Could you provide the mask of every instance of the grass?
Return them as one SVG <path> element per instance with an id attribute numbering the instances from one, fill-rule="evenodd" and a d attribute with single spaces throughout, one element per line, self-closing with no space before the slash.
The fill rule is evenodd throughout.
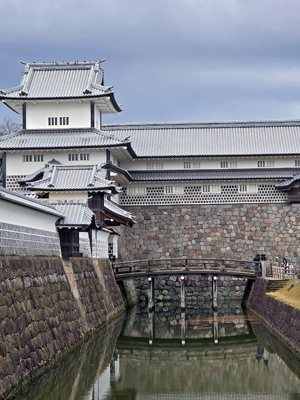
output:
<path id="1" fill-rule="evenodd" d="M 294 280 L 287 280 L 285 284 L 280 288 L 277 290 L 271 292 L 267 292 L 268 295 L 273 297 L 279 300 L 296 308 L 300 309 L 300 280 L 296 279 Z"/>

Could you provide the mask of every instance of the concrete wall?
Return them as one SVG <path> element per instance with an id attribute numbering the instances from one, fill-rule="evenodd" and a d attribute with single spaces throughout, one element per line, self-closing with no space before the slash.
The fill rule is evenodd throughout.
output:
<path id="1" fill-rule="evenodd" d="M 124 245 L 120 245 L 122 259 L 152 259 L 164 257 L 210 257 L 217 258 L 221 257 L 251 260 L 257 252 L 264 253 L 270 258 L 281 257 L 285 256 L 290 262 L 300 262 L 299 246 L 300 232 L 300 204 L 237 204 L 231 205 L 138 206 L 123 207 L 136 216 L 137 223 L 130 229 L 122 227 Z"/>
<path id="2" fill-rule="evenodd" d="M 107 260 L 75 259 L 64 263 L 60 258 L 32 257 L 0 257 L 0 399 L 4 398 L 7 393 L 32 377 L 56 360 L 88 333 L 105 323 L 124 309 L 124 304 L 119 290 L 115 282 L 111 268 Z"/>

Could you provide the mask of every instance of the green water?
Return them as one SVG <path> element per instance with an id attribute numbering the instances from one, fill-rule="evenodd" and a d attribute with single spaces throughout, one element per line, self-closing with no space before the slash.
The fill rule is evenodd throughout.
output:
<path id="1" fill-rule="evenodd" d="M 217 312 L 212 311 L 211 305 L 194 305 L 182 313 L 179 307 L 168 305 L 152 313 L 148 313 L 147 309 L 137 307 L 126 316 L 119 319 L 113 324 L 97 333 L 87 342 L 73 351 L 70 355 L 16 396 L 14 400 L 73 400 L 190 399 L 300 399 L 300 363 L 286 348 L 264 329 L 254 317 L 245 314 L 238 303 L 222 304 Z"/>

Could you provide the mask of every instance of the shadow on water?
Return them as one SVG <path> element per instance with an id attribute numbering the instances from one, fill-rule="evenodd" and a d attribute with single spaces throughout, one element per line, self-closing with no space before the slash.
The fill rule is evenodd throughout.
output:
<path id="1" fill-rule="evenodd" d="M 246 313 L 238 302 L 220 304 L 217 311 L 212 309 L 211 304 L 193 304 L 183 313 L 177 303 L 167 304 L 149 313 L 146 307 L 137 307 L 129 311 L 126 317 L 93 335 L 90 340 L 75 350 L 57 366 L 50 370 L 37 381 L 17 396 L 14 400 L 110 400 L 155 399 L 160 400 L 175 399 L 262 399 L 266 400 L 288 399 L 293 400 L 300 399 L 300 362 L 260 324 L 256 318 Z"/>

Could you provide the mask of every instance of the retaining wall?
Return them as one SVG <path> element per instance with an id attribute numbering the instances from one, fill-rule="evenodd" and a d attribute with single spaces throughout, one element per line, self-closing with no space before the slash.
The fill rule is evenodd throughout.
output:
<path id="1" fill-rule="evenodd" d="M 105 260 L 82 258 L 64 262 L 58 257 L 49 258 L 43 257 L 0 257 L 0 400 L 8 393 L 50 365 L 84 337 L 88 333 L 105 323 L 124 309 L 124 303 L 119 290 L 115 282 L 109 262 Z"/>
<path id="2" fill-rule="evenodd" d="M 124 243 L 121 247 L 121 259 L 153 259 L 163 257 L 205 257 L 239 259 L 253 260 L 254 255 L 258 252 L 266 254 L 269 259 L 277 256 L 286 258 L 294 263 L 300 260 L 299 250 L 300 228 L 300 204 L 237 204 L 233 205 L 198 205 L 146 206 L 132 206 L 124 208 L 136 216 L 137 223 L 131 228 L 121 227 Z"/>
<path id="3" fill-rule="evenodd" d="M 185 287 L 186 303 L 208 303 L 212 301 L 212 276 L 203 276 L 199 275 L 186 277 Z M 180 276 L 171 276 L 167 278 L 159 278 L 155 279 L 155 301 L 158 306 L 162 306 L 164 302 L 171 302 L 180 300 L 181 287 Z M 219 302 L 243 298 L 242 297 L 248 280 L 244 278 L 228 277 L 224 277 L 220 276 L 217 281 L 217 288 L 218 300 Z M 135 279 L 134 282 L 137 296 L 140 302 L 148 302 L 148 283 L 147 279 Z"/>
<path id="4" fill-rule="evenodd" d="M 300 310 L 280 301 L 273 297 L 268 295 L 268 286 L 273 282 L 270 280 L 261 278 L 257 278 L 247 301 L 248 308 L 256 315 L 261 318 L 267 327 L 271 329 L 274 334 L 278 337 L 299 357 L 300 355 Z"/>

